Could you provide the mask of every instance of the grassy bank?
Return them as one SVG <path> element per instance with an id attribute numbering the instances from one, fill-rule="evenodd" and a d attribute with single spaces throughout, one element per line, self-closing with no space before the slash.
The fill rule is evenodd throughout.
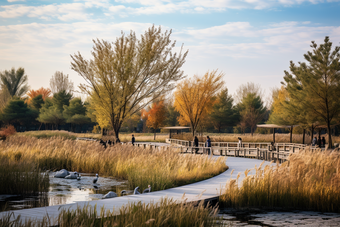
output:
<path id="1" fill-rule="evenodd" d="M 18 227 L 25 226 L 36 226 L 43 227 L 47 226 L 88 227 L 117 226 L 115 227 L 136 226 L 188 226 L 206 227 L 207 226 L 222 226 L 222 224 L 216 221 L 218 219 L 214 216 L 217 212 L 217 208 L 205 207 L 203 203 L 197 204 L 187 204 L 183 203 L 177 204 L 173 201 L 168 199 L 164 199 L 158 203 L 152 203 L 147 205 L 140 203 L 127 205 L 119 209 L 119 215 L 115 215 L 109 211 L 105 211 L 102 207 L 100 214 L 98 214 L 95 207 L 87 206 L 79 207 L 74 211 L 62 210 L 57 221 L 50 220 L 47 216 L 43 221 L 36 221 L 32 220 L 20 221 L 21 220 L 10 221 L 10 215 L 0 221 L 0 227 L 5 226 L 14 226 Z"/>
<path id="2" fill-rule="evenodd" d="M 75 133 L 62 130 L 42 130 L 40 131 L 35 131 L 17 132 L 15 136 L 21 137 L 23 136 L 39 138 L 45 138 L 60 137 L 62 138 L 75 140 L 78 137 L 83 137 L 99 139 L 101 138 L 101 134 L 87 133 Z"/>
<path id="3" fill-rule="evenodd" d="M 115 137 L 113 135 L 103 136 L 101 134 L 89 133 L 75 133 L 62 130 L 42 130 L 40 131 L 33 131 L 19 132 L 15 135 L 21 137 L 23 136 L 41 138 L 45 138 L 60 137 L 62 138 L 75 140 L 78 137 L 82 137 L 107 140 L 115 141 Z M 153 133 L 123 133 L 119 134 L 119 135 L 121 142 L 130 142 L 131 140 L 132 134 L 136 137 L 135 138 L 136 142 L 165 142 L 165 139 L 168 138 L 168 134 L 157 134 L 156 139 L 155 141 Z"/>
<path id="4" fill-rule="evenodd" d="M 291 156 L 289 161 L 277 166 L 264 168 L 258 167 L 254 176 L 247 176 L 243 181 L 243 186 L 238 189 L 236 180 L 231 180 L 227 185 L 227 192 L 220 197 L 220 202 L 223 206 L 239 208 L 244 207 L 250 207 L 271 208 L 275 207 L 291 209 L 298 209 L 331 212 L 340 212 L 340 153 L 337 151 L 331 152 L 311 151 L 307 150 Z"/>
<path id="5" fill-rule="evenodd" d="M 146 150 L 129 145 L 120 145 L 114 146 L 104 149 L 98 142 L 78 141 L 62 138 L 38 139 L 34 137 L 24 137 L 14 136 L 9 138 L 0 145 L 0 155 L 1 155 L 19 164 L 24 162 L 31 163 L 35 163 L 39 168 L 44 169 L 56 170 L 64 168 L 70 171 L 74 171 L 90 173 L 99 173 L 100 176 L 110 176 L 115 178 L 128 180 L 131 188 L 138 186 L 143 189 L 149 184 L 151 185 L 153 190 L 161 190 L 194 182 L 209 178 L 226 170 L 225 159 L 221 157 L 216 161 L 210 159 L 206 156 L 196 155 L 182 155 L 174 150 L 159 150 L 155 151 L 146 149 Z"/>
<path id="6" fill-rule="evenodd" d="M 10 158 L 1 153 L 0 158 L 0 181 L 2 186 L 0 188 L 0 194 L 30 195 L 36 195 L 42 192 L 47 192 L 49 188 L 49 178 L 48 174 L 42 173 L 35 164 L 24 162 L 18 162 L 18 160 L 22 158 L 17 154 Z"/>

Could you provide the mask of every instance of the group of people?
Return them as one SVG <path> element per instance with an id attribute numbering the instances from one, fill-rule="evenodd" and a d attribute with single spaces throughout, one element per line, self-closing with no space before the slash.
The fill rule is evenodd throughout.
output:
<path id="1" fill-rule="evenodd" d="M 205 147 L 207 147 L 207 149 L 203 149 L 203 153 L 208 153 L 206 154 L 210 155 L 211 149 L 211 140 L 209 136 L 207 136 L 207 139 L 205 143 Z M 199 141 L 197 137 L 198 136 L 195 136 L 193 145 L 195 148 L 195 154 L 197 154 L 199 150 Z"/>
<path id="2" fill-rule="evenodd" d="M 117 141 L 113 141 L 109 140 L 105 141 L 101 139 L 100 140 L 99 142 L 105 149 L 109 146 L 116 144 L 120 144 L 120 141 L 118 137 L 116 140 Z"/>
<path id="3" fill-rule="evenodd" d="M 319 136 L 318 140 L 317 137 L 314 137 L 312 142 L 312 146 L 316 146 L 316 145 L 321 148 L 324 147 L 325 147 L 326 142 L 325 137 L 322 137 L 322 138 Z"/>
<path id="4" fill-rule="evenodd" d="M 209 136 L 208 135 L 205 143 L 205 147 L 208 147 L 205 149 L 203 149 L 203 153 L 207 153 L 209 156 L 211 152 L 211 140 Z M 197 154 L 199 149 L 198 146 L 199 148 L 199 141 L 197 137 L 198 136 L 195 136 L 193 145 L 195 148 L 195 154 Z M 242 138 L 238 137 L 238 148 L 241 148 L 242 146 Z"/>

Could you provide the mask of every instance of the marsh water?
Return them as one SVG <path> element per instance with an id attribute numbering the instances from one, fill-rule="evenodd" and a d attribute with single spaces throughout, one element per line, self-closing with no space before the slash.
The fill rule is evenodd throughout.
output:
<path id="1" fill-rule="evenodd" d="M 246 210 L 234 210 L 224 209 L 219 212 L 220 223 L 221 221 L 226 226 L 250 226 L 254 227 L 263 226 L 267 227 L 278 226 L 318 226 L 322 227 L 329 226 L 340 226 L 340 213 L 329 213 L 306 211 L 275 211 L 253 210 L 250 211 Z"/>
<path id="2" fill-rule="evenodd" d="M 93 184 L 92 181 L 96 175 L 92 174 L 81 173 L 81 180 L 60 178 L 54 178 L 55 173 L 51 172 L 49 175 L 50 183 L 49 192 L 39 196 L 29 196 L 25 197 L 13 195 L 0 195 L 0 210 L 11 210 L 24 209 L 38 207 L 49 206 L 72 203 L 80 201 L 89 201 L 101 199 L 108 191 L 115 191 L 127 190 L 127 182 L 114 179 L 115 178 L 109 178 L 99 177 L 97 184 Z"/>
<path id="3" fill-rule="evenodd" d="M 95 178 L 94 174 L 89 174 L 81 173 L 81 180 L 60 178 L 54 178 L 54 173 L 49 173 L 50 185 L 49 192 L 42 196 L 33 196 L 24 198 L 19 196 L 5 195 L 0 195 L 0 210 L 13 210 L 56 205 L 73 203 L 79 201 L 89 201 L 102 199 L 102 196 L 109 191 L 116 191 L 127 190 L 127 182 L 109 178 L 99 177 L 98 183 L 94 185 L 91 181 Z M 300 211 L 293 211 L 289 212 L 285 211 L 240 210 L 222 209 L 219 213 L 220 222 L 223 222 L 225 226 L 305 226 L 340 226 L 340 214 L 332 213 L 327 213 Z"/>

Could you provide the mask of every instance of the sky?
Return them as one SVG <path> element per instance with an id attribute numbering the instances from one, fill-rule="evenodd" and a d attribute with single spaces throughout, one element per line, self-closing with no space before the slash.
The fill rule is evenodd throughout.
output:
<path id="1" fill-rule="evenodd" d="M 101 39 L 114 42 L 123 32 L 127 34 L 132 30 L 139 36 L 153 25 L 162 27 L 163 32 L 172 29 L 171 39 L 176 41 L 176 52 L 183 44 L 183 49 L 190 51 L 182 68 L 186 76 L 191 77 L 195 75 L 201 76 L 209 70 L 218 70 L 225 73 L 224 80 L 230 94 L 234 95 L 240 85 L 250 82 L 260 85 L 265 95 L 269 97 L 271 89 L 280 87 L 283 80 L 284 70 L 289 70 L 289 61 L 298 62 L 304 61 L 303 55 L 310 50 L 311 41 L 321 44 L 328 35 L 334 46 L 340 46 L 340 0 L 188 0 L 85 0 L 61 1 L 39 0 L 0 0 L 0 71 L 21 67 L 25 69 L 31 90 L 49 86 L 49 81 L 57 70 L 69 75 L 76 87 L 85 81 L 71 69 L 71 55 L 79 52 L 87 58 L 91 58 L 93 39 Z"/>

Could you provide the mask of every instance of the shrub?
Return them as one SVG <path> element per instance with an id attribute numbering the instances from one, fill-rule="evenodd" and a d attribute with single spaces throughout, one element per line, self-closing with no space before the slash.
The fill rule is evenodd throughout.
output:
<path id="1" fill-rule="evenodd" d="M 9 125 L 0 129 L 0 139 L 6 140 L 6 138 L 10 136 L 15 134 L 16 132 L 16 131 L 13 125 Z"/>

